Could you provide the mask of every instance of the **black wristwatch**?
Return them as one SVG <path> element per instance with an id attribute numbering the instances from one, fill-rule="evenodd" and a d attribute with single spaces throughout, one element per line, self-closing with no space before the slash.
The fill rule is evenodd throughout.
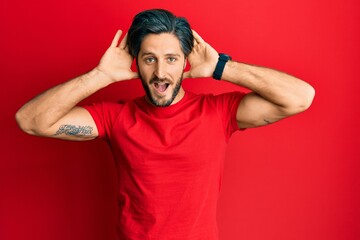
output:
<path id="1" fill-rule="evenodd" d="M 213 74 L 213 78 L 217 80 L 220 80 L 223 72 L 224 70 L 225 65 L 228 61 L 232 59 L 229 55 L 221 53 L 220 52 L 217 64 L 215 70 Z"/>

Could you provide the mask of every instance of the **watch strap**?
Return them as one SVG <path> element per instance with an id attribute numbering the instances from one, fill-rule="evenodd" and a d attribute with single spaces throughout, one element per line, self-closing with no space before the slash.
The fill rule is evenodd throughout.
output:
<path id="1" fill-rule="evenodd" d="M 213 73 L 213 78 L 217 80 L 220 80 L 222 76 L 225 66 L 226 63 L 230 60 L 231 60 L 231 57 L 228 55 L 220 53 L 219 56 L 217 64 Z"/>

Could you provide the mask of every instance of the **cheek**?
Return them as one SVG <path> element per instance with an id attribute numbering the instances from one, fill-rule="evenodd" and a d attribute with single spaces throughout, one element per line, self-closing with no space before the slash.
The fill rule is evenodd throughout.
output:
<path id="1" fill-rule="evenodd" d="M 154 71 L 149 66 L 143 65 L 141 65 L 141 64 L 137 66 L 137 70 L 140 75 L 141 75 L 143 79 L 144 77 L 144 80 L 148 79 L 152 76 Z"/>
<path id="2" fill-rule="evenodd" d="M 185 65 L 187 64 L 180 63 L 179 64 L 173 65 L 170 67 L 169 68 L 170 71 L 168 72 L 170 72 L 177 75 L 182 74 L 185 68 Z"/>
<path id="3" fill-rule="evenodd" d="M 184 71 L 184 68 L 182 67 L 177 71 L 176 80 L 182 79 Z"/>

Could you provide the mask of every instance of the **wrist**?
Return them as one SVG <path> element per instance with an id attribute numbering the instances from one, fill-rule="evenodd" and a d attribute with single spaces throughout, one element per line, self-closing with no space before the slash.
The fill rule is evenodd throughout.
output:
<path id="1" fill-rule="evenodd" d="M 95 68 L 83 75 L 82 80 L 85 82 L 87 82 L 92 86 L 96 88 L 101 88 L 105 87 L 114 82 L 111 79 L 108 75 L 99 69 L 97 68 Z"/>
<path id="2" fill-rule="evenodd" d="M 213 73 L 213 78 L 217 80 L 221 80 L 225 67 L 226 63 L 232 59 L 231 56 L 230 56 L 226 54 L 220 53 L 218 59 L 217 63 L 215 67 L 215 69 Z"/>
<path id="3" fill-rule="evenodd" d="M 93 69 L 93 70 L 89 72 L 89 76 L 90 76 L 107 83 L 110 84 L 114 82 L 116 82 L 107 71 L 104 70 L 100 67 L 98 66 Z"/>

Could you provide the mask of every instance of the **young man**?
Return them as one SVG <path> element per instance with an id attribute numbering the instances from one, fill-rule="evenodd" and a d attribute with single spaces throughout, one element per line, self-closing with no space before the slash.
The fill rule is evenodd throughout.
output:
<path id="1" fill-rule="evenodd" d="M 232 61 L 228 55 L 219 54 L 194 31 L 192 31 L 186 19 L 177 17 L 165 10 L 148 10 L 140 13 L 135 17 L 127 35 L 118 43 L 123 32 L 119 30 L 96 68 L 88 73 L 46 91 L 23 106 L 15 115 L 20 127 L 29 134 L 71 140 L 88 140 L 100 137 L 108 142 L 118 166 L 117 172 L 119 181 L 118 198 L 118 239 L 217 239 L 216 210 L 226 146 L 231 134 L 237 130 L 266 125 L 306 110 L 310 105 L 314 96 L 314 89 L 306 83 L 290 75 L 274 70 Z M 113 83 L 136 78 L 141 79 L 146 95 L 123 103 L 99 103 L 81 107 L 76 105 L 82 100 L 97 91 Z M 212 77 L 219 80 L 225 80 L 253 91 L 247 94 L 236 92 L 217 95 L 198 95 L 185 91 L 181 84 L 183 78 L 199 78 Z M 137 65 L 137 72 L 133 72 L 130 67 L 135 57 Z M 190 71 L 184 72 L 187 61 L 190 65 Z"/>

